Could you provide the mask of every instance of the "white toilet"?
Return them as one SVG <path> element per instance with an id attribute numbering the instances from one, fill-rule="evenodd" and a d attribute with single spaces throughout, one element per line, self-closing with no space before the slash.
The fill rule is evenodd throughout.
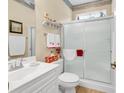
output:
<path id="1" fill-rule="evenodd" d="M 59 72 L 60 76 L 58 77 L 60 89 L 59 88 L 59 93 L 76 93 L 75 88 L 79 83 L 79 77 L 75 74 L 67 72 L 64 72 L 63 74 L 63 59 L 59 59 L 58 61 L 53 62 L 53 64 L 59 64 L 60 66 L 58 70 L 59 70 Z"/>
<path id="2" fill-rule="evenodd" d="M 75 87 L 79 84 L 79 77 L 76 75 L 72 73 L 69 73 L 65 72 L 59 76 L 59 84 L 61 88 L 62 86 L 63 90 L 63 92 L 61 89 L 62 93 L 76 93 Z"/>
<path id="3" fill-rule="evenodd" d="M 60 89 L 61 93 L 76 93 L 75 87 L 79 84 L 79 78 L 76 74 L 72 73 L 68 73 L 68 72 L 61 73 L 63 70 L 63 60 L 62 59 L 58 61 L 55 63 L 60 64 L 60 69 L 59 69 L 61 74 L 60 75 L 58 78 L 59 80 L 59 84 L 61 91 Z M 70 61 L 74 59 L 76 56 L 75 50 L 71 49 L 64 49 L 63 52 L 64 56 L 66 60 L 70 60 Z"/>

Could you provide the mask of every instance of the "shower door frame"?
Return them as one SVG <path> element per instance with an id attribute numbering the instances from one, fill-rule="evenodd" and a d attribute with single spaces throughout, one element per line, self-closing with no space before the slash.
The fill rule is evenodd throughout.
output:
<path id="1" fill-rule="evenodd" d="M 112 16 L 108 17 L 100 18 L 95 19 L 83 20 L 79 21 L 75 21 L 63 24 L 65 25 L 75 23 L 81 23 L 91 21 L 101 20 L 108 19 L 114 19 L 114 17 Z M 112 79 L 111 74 L 111 67 L 110 70 L 110 83 L 105 82 L 91 79 L 88 79 L 84 78 L 84 76 L 85 72 L 83 71 L 82 70 L 83 74 L 83 78 L 81 79 L 87 80 L 91 80 L 97 82 L 105 83 L 110 84 L 112 83 L 111 80 L 112 82 L 111 77 Z M 64 27 L 63 26 L 61 33 L 61 37 L 62 45 L 61 45 L 63 49 L 64 47 L 65 42 L 64 44 L 65 39 L 63 38 L 64 36 Z M 111 66 L 112 58 L 112 33 L 113 31 L 110 32 L 111 38 L 110 36 L 111 40 L 111 56 L 110 54 L 111 60 L 110 64 Z M 85 60 L 84 61 L 85 58 L 83 60 L 84 62 L 82 63 L 83 67 L 83 70 L 85 65 Z M 65 59 L 63 55 L 63 54 L 62 52 L 62 56 L 64 60 L 64 64 L 65 63 Z M 65 64 L 63 68 L 64 68 L 64 72 L 65 70 Z M 84 50 L 85 52 L 85 49 Z"/>

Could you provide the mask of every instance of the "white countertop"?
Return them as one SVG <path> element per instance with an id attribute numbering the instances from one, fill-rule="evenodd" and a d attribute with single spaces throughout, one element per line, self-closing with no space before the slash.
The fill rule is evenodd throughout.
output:
<path id="1" fill-rule="evenodd" d="M 11 80 L 8 76 L 9 82 L 9 92 L 13 91 L 14 89 L 18 88 L 23 85 L 27 83 L 40 76 L 50 71 L 59 66 L 58 64 L 52 64 L 41 62 L 40 61 L 40 65 L 34 67 L 30 67 L 29 64 L 25 64 L 24 66 L 25 67 L 18 70 L 14 71 L 8 73 L 9 75 L 10 76 L 16 73 L 19 73 L 20 71 L 24 71 L 23 70 L 28 68 L 29 69 L 34 69 L 35 67 L 35 71 L 34 71 L 27 75 L 23 78 L 19 80 L 13 80 L 15 81 Z M 26 74 L 26 71 L 25 72 Z"/>

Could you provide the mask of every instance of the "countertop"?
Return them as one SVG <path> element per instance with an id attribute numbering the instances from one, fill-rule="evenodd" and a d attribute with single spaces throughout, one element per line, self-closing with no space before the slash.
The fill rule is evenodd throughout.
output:
<path id="1" fill-rule="evenodd" d="M 54 69 L 60 65 L 56 64 L 50 64 L 42 62 L 40 62 L 40 65 L 35 67 L 36 68 L 35 71 L 34 71 L 30 74 L 26 76 L 22 79 L 21 80 L 11 81 L 9 78 L 8 76 L 9 82 L 9 92 L 14 91 L 12 90 L 16 89 L 29 82 L 42 75 Z M 30 64 L 26 64 L 25 63 L 24 68 L 22 68 L 16 71 L 9 72 L 8 74 L 10 75 L 14 74 L 18 72 L 18 73 L 26 68 L 28 68 L 32 69 L 33 68 L 28 65 Z M 43 67 L 44 66 L 46 67 Z"/>

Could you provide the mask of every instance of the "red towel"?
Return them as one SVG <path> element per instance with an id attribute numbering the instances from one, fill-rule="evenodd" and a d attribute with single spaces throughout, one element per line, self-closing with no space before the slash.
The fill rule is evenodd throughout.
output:
<path id="1" fill-rule="evenodd" d="M 82 49 L 79 49 L 75 52 L 77 52 L 77 56 L 83 56 L 84 53 Z"/>

